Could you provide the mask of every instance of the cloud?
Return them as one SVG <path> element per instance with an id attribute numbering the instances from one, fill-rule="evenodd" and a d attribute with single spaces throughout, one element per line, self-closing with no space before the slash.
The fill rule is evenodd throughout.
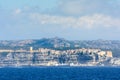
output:
<path id="1" fill-rule="evenodd" d="M 62 13 L 66 14 L 67 15 L 79 15 L 77 16 L 81 15 L 92 14 L 96 13 L 109 14 L 114 15 L 112 14 L 116 15 L 115 14 L 119 15 L 120 10 L 119 6 L 120 8 L 120 4 L 117 4 L 120 2 L 117 0 L 113 0 L 115 1 L 109 0 L 60 0 L 59 6 L 58 7 L 59 9 L 58 10 Z"/>
<path id="2" fill-rule="evenodd" d="M 14 14 L 19 14 L 23 11 L 22 10 L 18 8 L 19 9 L 14 10 Z"/>
<path id="3" fill-rule="evenodd" d="M 68 15 L 70 16 L 66 15 L 68 16 L 59 15 L 55 16 L 57 14 L 52 14 L 46 13 L 48 14 L 43 13 L 43 14 L 39 12 L 37 12 L 31 11 L 34 9 L 29 7 L 24 7 L 23 9 L 19 9 L 19 8 L 14 11 L 15 14 L 18 14 L 16 15 L 15 16 L 16 19 L 16 16 L 19 16 L 18 19 L 21 19 L 21 22 L 30 22 L 25 24 L 27 24 L 32 23 L 30 24 L 44 25 L 48 25 L 53 26 L 51 25 L 59 26 L 57 25 L 64 27 L 82 28 L 94 28 L 107 27 L 105 28 L 114 27 L 119 27 L 120 25 L 120 19 L 110 15 L 98 13 L 87 14 L 83 15 L 76 16 Z M 79 10 L 82 11 L 89 9 L 89 5 L 88 7 L 80 7 L 85 5 L 83 4 L 84 5 L 80 5 L 78 4 L 85 3 L 86 5 L 86 2 L 84 2 L 89 0 L 79 0 L 81 1 L 77 0 L 70 0 L 69 4 L 68 4 L 69 6 L 67 7 L 70 7 L 76 4 L 76 6 L 74 6 L 73 10 L 77 8 L 78 9 L 77 7 L 79 6 Z M 94 6 L 98 6 L 97 4 L 93 5 L 94 3 L 89 1 L 88 3 L 90 3 L 90 5 L 96 7 Z M 91 0 L 95 2 L 97 0 Z M 74 11 L 78 13 L 80 12 L 77 12 L 77 10 Z M 68 0 L 66 0 L 65 3 L 66 3 L 66 1 L 68 2 Z M 96 3 L 98 3 L 97 1 Z M 62 2 L 61 4 L 63 4 Z M 20 23 L 20 20 L 19 21 Z"/>
<path id="4" fill-rule="evenodd" d="M 87 28 L 102 27 L 119 27 L 120 25 L 120 19 L 114 18 L 113 17 L 101 14 L 97 14 L 85 16 L 77 17 L 67 16 L 69 17 L 63 16 L 54 16 L 46 14 L 32 13 L 31 15 L 30 13 L 30 18 L 35 22 L 43 25 L 47 24 L 52 25 L 58 25 L 66 27 L 72 27 L 83 28 Z"/>
<path id="5" fill-rule="evenodd" d="M 64 1 L 62 0 L 59 6 L 60 9 L 63 13 L 66 13 L 66 14 L 80 14 L 85 12 L 90 9 L 88 9 L 90 7 L 90 3 L 89 6 L 87 5 L 88 2 L 86 4 L 84 3 L 85 1 L 82 0 L 74 0 L 74 1 L 73 0 L 70 0 L 70 1 L 67 0 L 67 1 Z M 87 5 L 87 6 L 86 5 Z"/>

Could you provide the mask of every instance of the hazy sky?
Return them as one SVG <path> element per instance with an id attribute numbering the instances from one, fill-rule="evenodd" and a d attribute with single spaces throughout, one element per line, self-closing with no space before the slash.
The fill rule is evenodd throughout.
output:
<path id="1" fill-rule="evenodd" d="M 120 0 L 0 0 L 0 40 L 7 40 L 26 39 L 40 39 L 44 37 L 48 38 L 55 37 L 59 37 L 71 40 L 93 40 L 98 39 L 113 40 L 120 40 Z"/>

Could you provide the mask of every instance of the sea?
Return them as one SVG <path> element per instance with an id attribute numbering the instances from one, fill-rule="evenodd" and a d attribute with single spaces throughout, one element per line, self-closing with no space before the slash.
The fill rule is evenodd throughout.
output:
<path id="1" fill-rule="evenodd" d="M 0 80 L 120 80 L 120 67 L 22 67 L 18 68 L 12 67 L 7 67 L 3 68 L 0 68 Z"/>

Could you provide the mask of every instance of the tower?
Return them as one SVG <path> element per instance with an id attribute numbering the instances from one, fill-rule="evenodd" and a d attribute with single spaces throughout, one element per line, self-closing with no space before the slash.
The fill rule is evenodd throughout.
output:
<path id="1" fill-rule="evenodd" d="M 30 47 L 30 51 L 33 51 L 33 47 Z"/>

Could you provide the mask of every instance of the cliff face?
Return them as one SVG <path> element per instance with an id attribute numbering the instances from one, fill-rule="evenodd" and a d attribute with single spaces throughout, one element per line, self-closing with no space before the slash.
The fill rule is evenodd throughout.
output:
<path id="1" fill-rule="evenodd" d="M 24 65 L 28 66 L 32 66 L 32 65 L 36 66 L 45 65 L 43 66 L 55 65 L 53 66 L 60 64 L 64 64 L 71 65 L 69 64 L 78 65 L 82 64 L 87 65 L 96 65 L 102 62 L 107 61 L 107 60 L 112 58 L 112 53 L 107 51 L 102 51 L 98 49 L 78 49 L 66 50 L 62 51 L 49 49 L 40 48 L 39 50 L 33 50 L 30 48 L 31 49 L 30 51 L 24 50 L 21 51 L 21 50 L 6 52 L 4 52 L 4 51 L 0 53 L 0 66 L 24 66 Z"/>
<path id="2" fill-rule="evenodd" d="M 20 65 L 54 65 L 65 64 L 84 65 L 82 64 L 89 65 L 106 65 L 104 64 L 111 65 L 119 65 L 120 49 L 120 41 L 116 40 L 85 40 L 81 41 L 75 40 L 77 41 L 72 41 L 66 40 L 62 38 L 57 38 L 57 37 L 55 38 L 45 38 L 37 40 L 21 40 L 13 41 L 15 40 L 5 41 L 7 40 L 0 41 L 0 66 L 13 65 L 19 66 Z M 30 46 L 30 50 L 29 48 Z"/>

